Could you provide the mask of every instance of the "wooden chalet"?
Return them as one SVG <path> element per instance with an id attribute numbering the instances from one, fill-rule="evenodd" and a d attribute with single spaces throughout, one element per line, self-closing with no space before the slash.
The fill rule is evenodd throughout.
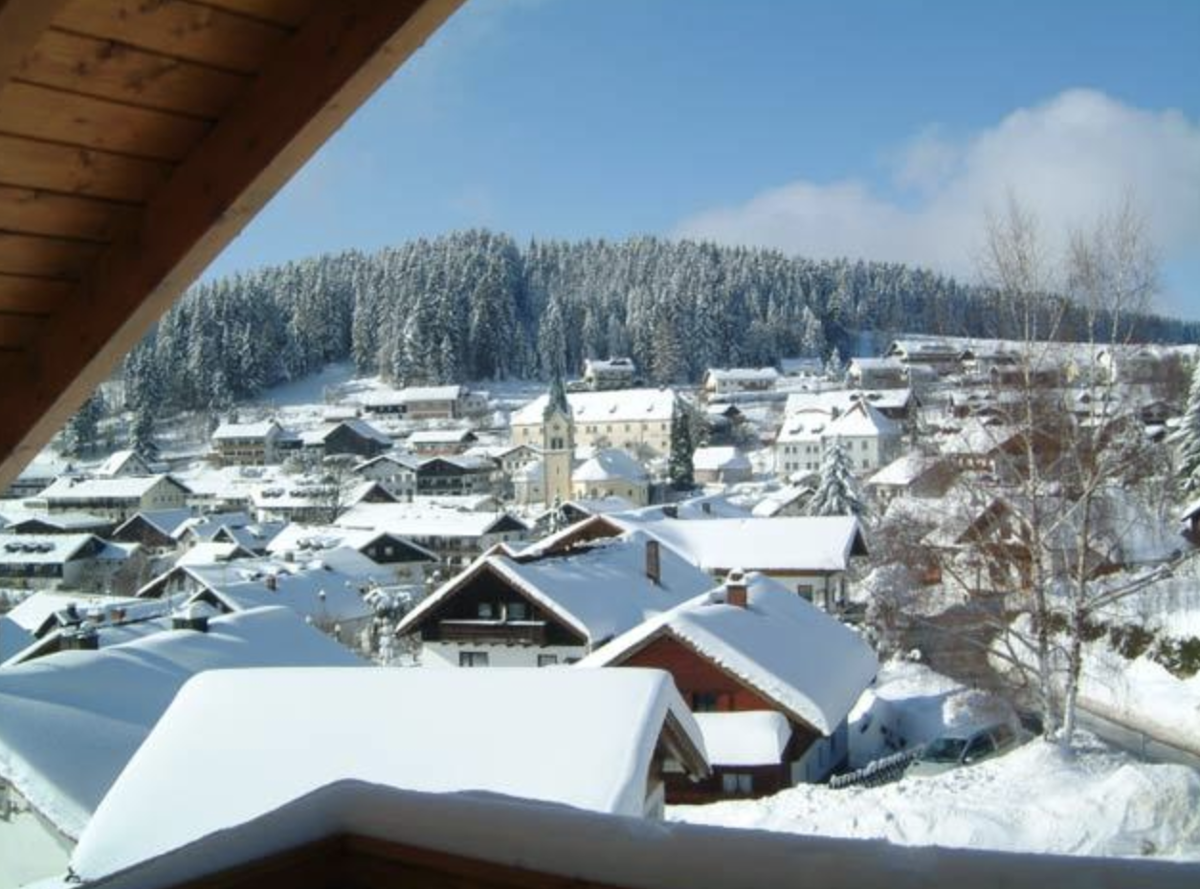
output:
<path id="1" fill-rule="evenodd" d="M 874 654 L 856 633 L 797 597 L 784 586 L 761 575 L 736 572 L 719 587 L 633 628 L 583 660 L 581 667 L 639 667 L 668 671 L 700 723 L 713 774 L 702 781 L 667 779 L 666 791 L 668 803 L 696 803 L 731 797 L 755 797 L 771 794 L 796 783 L 821 781 L 848 756 L 847 715 L 878 670 Z"/>

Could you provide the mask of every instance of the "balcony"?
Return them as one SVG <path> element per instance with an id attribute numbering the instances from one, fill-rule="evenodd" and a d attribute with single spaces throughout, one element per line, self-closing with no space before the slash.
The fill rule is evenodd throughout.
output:
<path id="1" fill-rule="evenodd" d="M 507 621 L 483 619 L 440 620 L 439 627 L 441 641 L 462 643 L 534 646 L 542 646 L 546 644 L 546 623 L 542 621 Z"/>

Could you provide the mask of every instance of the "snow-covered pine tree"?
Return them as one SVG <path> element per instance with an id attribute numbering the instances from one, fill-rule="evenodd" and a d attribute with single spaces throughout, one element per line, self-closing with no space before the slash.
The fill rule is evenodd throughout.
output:
<path id="1" fill-rule="evenodd" d="M 826 450 L 821 463 L 817 488 L 808 504 L 807 513 L 812 516 L 850 516 L 861 517 L 866 513 L 866 505 L 852 471 L 851 459 L 839 441 L 834 441 Z"/>
<path id="2" fill-rule="evenodd" d="M 1183 492 L 1186 496 L 1194 497 L 1200 494 L 1200 361 L 1197 361 L 1194 368 L 1190 388 L 1179 434 L 1179 476 L 1182 480 Z"/>
<path id="3" fill-rule="evenodd" d="M 840 380 L 845 376 L 846 368 L 839 349 L 835 346 L 831 351 L 825 365 L 825 375 L 828 380 Z"/>
<path id="4" fill-rule="evenodd" d="M 66 454 L 77 457 L 88 453 L 96 448 L 99 430 L 99 421 L 103 418 L 105 411 L 105 402 L 102 394 L 98 389 L 88 398 L 68 422 L 63 432 L 63 449 Z"/>

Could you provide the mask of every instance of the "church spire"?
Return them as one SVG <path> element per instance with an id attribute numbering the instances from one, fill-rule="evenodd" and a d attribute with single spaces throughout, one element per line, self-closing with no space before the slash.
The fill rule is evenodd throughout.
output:
<path id="1" fill-rule="evenodd" d="M 561 374 L 555 373 L 549 392 L 549 399 L 542 418 L 547 420 L 553 413 L 558 412 L 569 418 L 572 416 Z"/>

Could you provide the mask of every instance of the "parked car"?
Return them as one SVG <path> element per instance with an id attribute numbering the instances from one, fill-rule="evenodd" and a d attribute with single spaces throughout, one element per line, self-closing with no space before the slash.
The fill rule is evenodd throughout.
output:
<path id="1" fill-rule="evenodd" d="M 968 728 L 949 732 L 926 744 L 907 770 L 906 775 L 926 776 L 939 774 L 961 766 L 970 765 L 1006 752 L 1018 744 L 1018 734 L 1012 727 L 1004 722 L 984 727 Z"/>

